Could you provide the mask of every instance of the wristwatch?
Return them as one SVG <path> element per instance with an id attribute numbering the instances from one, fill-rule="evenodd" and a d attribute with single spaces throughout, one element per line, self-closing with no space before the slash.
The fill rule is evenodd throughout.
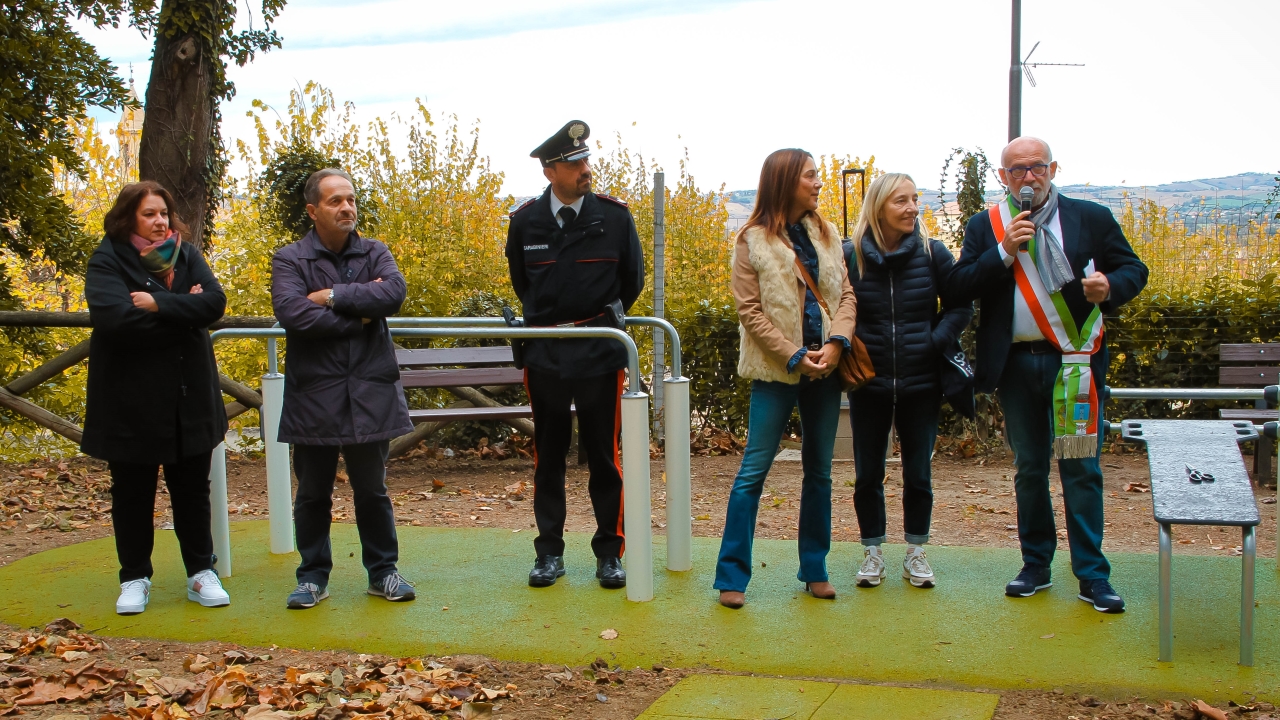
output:
<path id="1" fill-rule="evenodd" d="M 328 308 L 332 309 L 334 304 L 335 295 L 334 294 L 334 290 L 330 289 L 326 298 L 325 304 Z"/>

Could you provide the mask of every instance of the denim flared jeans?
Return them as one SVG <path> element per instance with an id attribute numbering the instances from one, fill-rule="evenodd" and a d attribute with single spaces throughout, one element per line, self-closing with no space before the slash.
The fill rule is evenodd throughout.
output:
<path id="1" fill-rule="evenodd" d="M 724 533 L 716 570 L 715 590 L 745 592 L 752 573 L 752 548 L 761 492 L 792 411 L 798 404 L 802 430 L 802 455 L 803 477 L 798 526 L 799 580 L 803 582 L 823 582 L 828 580 L 826 558 L 830 549 L 831 527 L 831 468 L 841 397 L 838 375 L 834 373 L 821 380 L 813 381 L 804 376 L 798 384 L 758 381 L 752 382 L 747 445 L 729 499 Z"/>

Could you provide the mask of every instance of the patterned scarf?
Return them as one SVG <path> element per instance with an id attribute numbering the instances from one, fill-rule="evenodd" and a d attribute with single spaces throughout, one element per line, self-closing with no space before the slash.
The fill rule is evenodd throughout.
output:
<path id="1" fill-rule="evenodd" d="M 164 283 L 166 288 L 171 289 L 174 273 L 174 268 L 181 245 L 181 238 L 175 230 L 163 240 L 154 243 L 136 234 L 131 235 L 131 244 L 139 252 L 142 265 L 146 270 Z"/>
<path id="2" fill-rule="evenodd" d="M 1050 184 L 1049 193 L 1045 203 L 1031 214 L 1029 218 L 1035 226 L 1035 245 L 1041 251 L 1035 255 L 1037 271 L 1046 289 L 1050 294 L 1058 292 L 1066 284 L 1074 279 L 1074 274 L 1063 249 L 1061 239 L 1054 236 L 1048 225 L 1058 209 L 1058 191 L 1055 185 Z M 1015 198 L 1012 206 L 1019 206 Z"/>

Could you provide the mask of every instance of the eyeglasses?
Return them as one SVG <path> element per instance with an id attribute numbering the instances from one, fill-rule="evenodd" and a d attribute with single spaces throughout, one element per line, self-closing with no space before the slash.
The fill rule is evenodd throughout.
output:
<path id="1" fill-rule="evenodd" d="M 1010 168 L 1004 168 L 1009 175 L 1016 179 L 1023 179 L 1029 171 L 1036 177 L 1043 177 L 1048 173 L 1049 164 L 1037 164 L 1030 166 L 1018 166 Z"/>

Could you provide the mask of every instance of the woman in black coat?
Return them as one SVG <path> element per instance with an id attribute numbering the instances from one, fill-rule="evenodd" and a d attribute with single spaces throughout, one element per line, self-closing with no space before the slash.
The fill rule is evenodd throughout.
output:
<path id="1" fill-rule="evenodd" d="M 121 589 L 116 611 L 123 615 L 142 613 L 149 599 L 154 508 L 158 471 L 162 465 L 174 516 L 174 526 L 188 578 L 188 599 L 209 607 L 228 605 L 230 600 L 213 569 L 209 473 L 212 450 L 221 443 L 228 427 L 208 327 L 223 315 L 227 298 L 198 250 L 182 240 L 188 229 L 172 214 L 173 198 L 157 183 L 146 181 L 125 186 L 104 220 L 105 237 L 89 261 L 84 288 L 93 330 L 90 345 L 86 415 L 81 451 L 108 462 L 112 480 L 112 518 L 119 561 Z"/>
<path id="2" fill-rule="evenodd" d="M 910 176 L 890 172 L 876 179 L 868 190 L 857 225 L 845 249 L 846 264 L 858 304 L 857 336 L 866 346 L 877 376 L 862 388 L 849 394 L 855 461 L 855 508 L 866 553 L 855 582 L 861 587 L 878 587 L 886 573 L 880 546 L 887 539 L 884 488 L 886 452 L 891 427 L 896 429 L 900 443 L 903 480 L 904 534 L 907 547 L 902 576 L 915 587 L 932 588 L 936 581 L 922 546 L 928 541 L 932 510 L 931 461 L 937 430 L 941 396 L 939 369 L 943 354 L 973 318 L 971 305 L 939 308 L 939 291 L 955 261 L 943 243 L 929 239 L 925 227 L 919 221 L 918 191 Z"/>

